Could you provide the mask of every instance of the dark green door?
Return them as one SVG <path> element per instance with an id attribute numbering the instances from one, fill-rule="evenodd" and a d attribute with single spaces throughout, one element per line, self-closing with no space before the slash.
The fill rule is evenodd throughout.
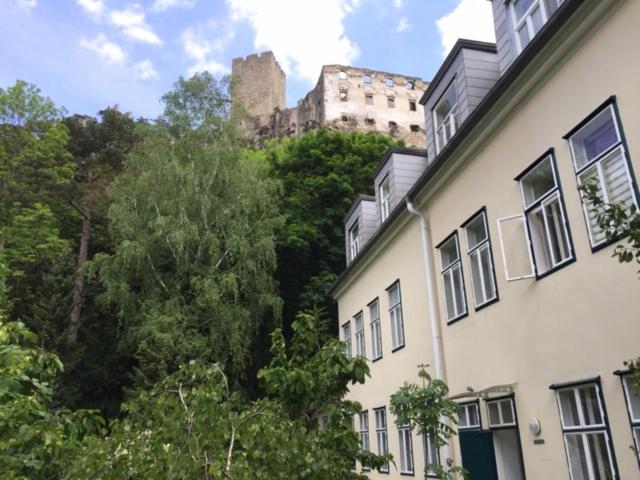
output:
<path id="1" fill-rule="evenodd" d="M 459 433 L 462 457 L 462 465 L 468 471 L 469 475 L 465 480 L 497 480 L 497 474 L 493 444 L 492 435 L 491 431 L 464 431 Z"/>

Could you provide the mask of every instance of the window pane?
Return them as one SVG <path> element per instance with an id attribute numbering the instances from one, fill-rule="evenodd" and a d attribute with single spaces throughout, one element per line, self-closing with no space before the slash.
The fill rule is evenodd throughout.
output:
<path id="1" fill-rule="evenodd" d="M 526 23 L 523 23 L 521 28 L 518 29 L 517 32 L 522 48 L 528 44 L 530 38 L 529 35 L 528 28 Z"/>
<path id="2" fill-rule="evenodd" d="M 446 117 L 452 110 L 457 103 L 457 95 L 455 87 L 455 83 L 452 83 L 447 90 L 435 108 L 436 122 L 438 127 Z"/>
<path id="3" fill-rule="evenodd" d="M 457 416 L 458 414 L 458 426 L 461 427 L 465 427 L 469 426 L 469 422 L 467 416 L 467 410 L 465 405 L 462 405 L 458 407 Z"/>
<path id="4" fill-rule="evenodd" d="M 581 434 L 565 434 L 572 480 L 591 480 L 588 473 L 587 460 L 586 454 Z"/>
<path id="5" fill-rule="evenodd" d="M 516 20 L 519 21 L 522 17 L 532 5 L 534 2 L 534 0 L 517 0 L 513 3 L 513 7 L 516 14 Z"/>
<path id="6" fill-rule="evenodd" d="M 363 322 L 362 315 L 360 314 L 355 317 L 355 326 L 356 332 L 364 330 L 363 329 Z"/>
<path id="7" fill-rule="evenodd" d="M 614 478 L 611 466 L 608 449 L 606 443 L 606 436 L 604 432 L 585 433 L 590 454 L 592 467 L 594 472 L 594 478 L 598 480 L 609 480 Z"/>
<path id="8" fill-rule="evenodd" d="M 604 110 L 569 139 L 573 149 L 574 158 L 577 170 L 581 168 L 620 141 L 620 138 L 615 125 L 612 108 L 610 107 Z"/>
<path id="9" fill-rule="evenodd" d="M 480 214 L 468 224 L 465 228 L 468 246 L 469 251 L 487 239 L 487 232 L 485 222 L 485 218 L 484 214 Z"/>
<path id="10" fill-rule="evenodd" d="M 580 387 L 578 390 L 583 415 L 584 425 L 601 425 L 604 423 L 597 395 L 597 391 L 595 386 L 591 385 L 590 386 Z"/>
<path id="11" fill-rule="evenodd" d="M 551 190 L 556 187 L 556 184 L 552 168 L 551 157 L 546 157 L 548 158 L 541 162 L 522 178 L 520 182 L 522 187 L 526 207 L 531 205 Z"/>
<path id="12" fill-rule="evenodd" d="M 480 249 L 480 258 L 486 296 L 485 301 L 493 299 L 496 295 L 493 271 L 493 267 L 491 261 L 490 249 L 488 244 Z"/>
<path id="13" fill-rule="evenodd" d="M 625 390 L 626 390 L 629 406 L 631 412 L 631 416 L 634 421 L 640 421 L 640 389 L 634 382 L 632 376 L 626 376 L 624 379 Z"/>
<path id="14" fill-rule="evenodd" d="M 389 291 L 389 303 L 390 307 L 392 307 L 396 305 L 400 302 L 400 297 L 399 286 L 400 285 L 396 284 L 390 288 Z"/>
<path id="15" fill-rule="evenodd" d="M 551 268 L 552 263 L 546 235 L 546 230 L 542 208 L 540 208 L 529 213 L 527 217 L 534 257 L 535 262 L 538 274 L 541 274 L 547 271 Z"/>
<path id="16" fill-rule="evenodd" d="M 476 404 L 471 404 L 473 405 L 467 405 L 468 416 L 469 422 L 469 426 L 479 426 L 479 420 L 478 409 Z"/>
<path id="17" fill-rule="evenodd" d="M 482 251 L 478 250 L 470 254 L 470 262 L 472 279 L 472 283 L 474 294 L 475 305 L 478 306 L 483 304 L 486 300 L 484 291 L 483 286 L 483 278 L 481 270 L 482 267 L 481 262 L 481 252 Z"/>
<path id="18" fill-rule="evenodd" d="M 490 402 L 492 403 L 488 403 L 488 407 L 489 423 L 491 426 L 496 425 L 496 426 L 501 424 L 500 417 L 499 406 L 498 402 Z"/>
<path id="19" fill-rule="evenodd" d="M 636 447 L 639 456 L 640 454 L 640 427 L 634 427 L 633 430 L 633 434 L 635 439 Z"/>
<path id="20" fill-rule="evenodd" d="M 457 238 L 455 235 L 445 243 L 439 248 L 441 257 L 442 269 L 444 269 L 459 259 L 457 244 Z"/>
<path id="21" fill-rule="evenodd" d="M 605 179 L 609 203 L 624 203 L 627 205 L 634 203 L 632 191 L 627 172 L 626 160 L 623 153 L 623 150 L 620 148 L 615 150 L 602 160 L 602 165 L 603 175 Z"/>
<path id="22" fill-rule="evenodd" d="M 588 222 L 591 239 L 593 244 L 596 245 L 607 239 L 605 231 L 598 226 L 597 217 L 599 211 L 590 201 L 585 205 L 587 212 Z M 582 185 L 595 181 L 598 186 L 598 193 L 601 198 L 602 196 L 602 186 L 600 183 L 600 178 L 598 174 L 598 168 L 596 164 L 594 166 L 586 170 L 581 174 L 579 176 L 579 183 Z"/>
<path id="23" fill-rule="evenodd" d="M 544 21 L 542 11 L 540 7 L 536 7 L 532 12 L 531 15 L 531 19 L 533 27 L 534 35 L 541 29 L 544 23 Z"/>
<path id="24" fill-rule="evenodd" d="M 503 424 L 511 424 L 515 423 L 515 419 L 513 413 L 513 405 L 511 400 L 505 400 L 500 402 L 500 406 L 502 414 Z"/>
<path id="25" fill-rule="evenodd" d="M 546 202 L 545 204 L 546 221 L 551 250 L 551 256 L 554 266 L 570 257 L 570 249 L 568 240 L 564 226 L 559 199 L 557 196 Z"/>
<path id="26" fill-rule="evenodd" d="M 452 270 L 453 276 L 453 281 L 454 295 L 456 316 L 460 315 L 466 311 L 466 307 L 464 295 L 462 272 L 460 265 L 454 266 Z"/>
<path id="27" fill-rule="evenodd" d="M 448 319 L 452 319 L 457 316 L 455 306 L 454 294 L 452 278 L 452 270 L 447 270 L 443 275 L 444 282 L 445 300 L 445 305 Z"/>
<path id="28" fill-rule="evenodd" d="M 566 427 L 580 426 L 580 421 L 578 412 L 578 408 L 576 404 L 574 390 L 572 389 L 558 391 L 563 424 Z"/>

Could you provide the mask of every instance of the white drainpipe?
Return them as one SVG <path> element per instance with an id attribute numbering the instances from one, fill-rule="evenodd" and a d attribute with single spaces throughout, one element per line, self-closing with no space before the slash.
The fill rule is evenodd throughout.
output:
<path id="1" fill-rule="evenodd" d="M 431 245 L 428 222 L 426 215 L 415 209 L 410 199 L 406 197 L 406 202 L 407 210 L 412 214 L 419 217 L 421 226 L 422 253 L 424 266 L 427 294 L 428 311 L 431 330 L 431 337 L 434 362 L 435 378 L 441 380 L 446 383 L 446 374 L 445 365 L 442 347 L 442 340 L 439 313 L 436 297 L 435 282 L 433 271 L 433 257 L 431 253 Z M 445 459 L 453 458 L 448 444 L 443 447 Z"/>

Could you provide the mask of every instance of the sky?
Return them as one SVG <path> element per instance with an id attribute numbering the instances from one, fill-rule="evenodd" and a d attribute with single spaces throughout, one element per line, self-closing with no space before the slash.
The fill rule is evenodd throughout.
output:
<path id="1" fill-rule="evenodd" d="M 0 0 L 0 88 L 6 89 L 20 79 L 35 84 L 47 96 L 70 113 L 93 115 L 105 107 L 115 105 L 137 117 L 154 118 L 162 112 L 161 96 L 171 89 L 176 79 L 206 70 L 218 77 L 230 73 L 232 59 L 271 49 L 287 75 L 287 106 L 294 106 L 315 84 L 323 64 L 342 64 L 431 79 L 458 38 L 494 41 L 490 2 L 486 0 L 73 0 Z"/>

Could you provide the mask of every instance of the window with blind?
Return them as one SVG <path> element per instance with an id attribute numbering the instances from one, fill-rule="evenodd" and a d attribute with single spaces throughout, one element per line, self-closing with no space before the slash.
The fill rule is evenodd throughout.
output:
<path id="1" fill-rule="evenodd" d="M 371 336 L 371 359 L 376 360 L 382 357 L 382 344 L 380 320 L 379 302 L 377 298 L 371 303 L 369 305 L 370 326 Z"/>
<path id="2" fill-rule="evenodd" d="M 577 179 L 580 186 L 591 183 L 597 186 L 597 191 L 605 204 L 622 204 L 628 207 L 632 205 L 638 205 L 637 193 L 630 164 L 618 121 L 614 102 L 610 101 L 603 105 L 564 138 L 569 139 Z M 608 244 L 607 231 L 598 225 L 598 208 L 591 203 L 583 199 L 583 208 L 592 248 Z"/>
<path id="3" fill-rule="evenodd" d="M 366 355 L 365 342 L 364 323 L 362 311 L 354 317 L 355 338 L 356 356 L 365 357 Z"/>
<path id="4" fill-rule="evenodd" d="M 360 445 L 363 451 L 370 451 L 369 428 L 369 418 L 368 411 L 365 410 L 359 414 L 359 431 Z M 363 470 L 369 470 L 369 467 L 365 465 L 361 465 Z"/>
<path id="5" fill-rule="evenodd" d="M 349 321 L 342 325 L 342 337 L 345 347 L 345 352 L 348 358 L 352 357 L 351 331 L 351 325 Z"/>
<path id="6" fill-rule="evenodd" d="M 374 409 L 376 433 L 377 451 L 378 455 L 388 455 L 388 438 L 387 425 L 386 410 L 385 406 L 380 408 Z M 389 464 L 385 463 L 380 467 L 379 472 L 389 473 Z"/>
<path id="7" fill-rule="evenodd" d="M 412 436 L 410 425 L 407 424 L 403 425 L 398 425 L 399 442 L 400 452 L 400 474 L 413 474 L 414 472 Z"/>
<path id="8" fill-rule="evenodd" d="M 404 346 L 405 342 L 403 320 L 400 289 L 400 285 L 398 281 L 388 288 L 389 304 L 389 312 L 391 327 L 392 349 L 395 350 Z"/>

